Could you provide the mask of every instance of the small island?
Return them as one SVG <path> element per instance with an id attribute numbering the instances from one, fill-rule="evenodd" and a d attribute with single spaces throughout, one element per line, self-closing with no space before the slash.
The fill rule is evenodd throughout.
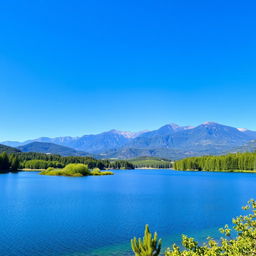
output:
<path id="1" fill-rule="evenodd" d="M 91 170 L 89 170 L 88 165 L 83 164 L 79 163 L 80 164 L 69 164 L 67 165 L 63 168 L 56 168 L 50 167 L 45 170 L 40 172 L 41 175 L 60 176 L 74 177 L 93 176 L 111 175 L 115 174 L 113 172 L 109 171 L 102 171 L 98 168 L 95 168 Z"/>

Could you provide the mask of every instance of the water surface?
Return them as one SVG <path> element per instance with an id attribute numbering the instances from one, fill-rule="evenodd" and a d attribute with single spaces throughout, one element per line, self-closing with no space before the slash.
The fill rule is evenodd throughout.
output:
<path id="1" fill-rule="evenodd" d="M 0 246 L 1 256 L 65 256 L 132 255 L 129 246 L 129 241 L 134 235 L 141 236 L 144 230 L 144 225 L 149 224 L 152 231 L 157 230 L 167 246 L 174 242 L 178 242 L 182 233 L 195 236 L 200 240 L 209 235 L 216 236 L 218 232 L 218 228 L 231 221 L 232 217 L 241 213 L 241 207 L 251 198 L 256 198 L 256 174 L 228 173 L 187 172 L 181 172 L 166 170 L 130 170 L 128 171 L 115 171 L 115 175 L 111 176 L 75 178 L 46 176 L 41 176 L 33 172 L 23 172 L 16 174 L 0 174 Z"/>

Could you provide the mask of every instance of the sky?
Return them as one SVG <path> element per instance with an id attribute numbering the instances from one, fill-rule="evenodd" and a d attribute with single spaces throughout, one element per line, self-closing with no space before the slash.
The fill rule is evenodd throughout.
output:
<path id="1" fill-rule="evenodd" d="M 80 136 L 86 134 L 94 134 L 113 129 L 133 131 L 156 129 L 168 123 L 176 123 L 182 125 L 196 125 L 208 121 L 213 121 L 232 126 L 256 130 L 256 32 L 255 1 L 160 0 L 131 0 L 127 1 L 113 0 L 37 0 L 2 0 L 0 4 L 0 105 L 1 109 L 0 130 L 0 141 L 11 140 L 23 140 L 45 136 L 51 137 L 62 136 Z"/>

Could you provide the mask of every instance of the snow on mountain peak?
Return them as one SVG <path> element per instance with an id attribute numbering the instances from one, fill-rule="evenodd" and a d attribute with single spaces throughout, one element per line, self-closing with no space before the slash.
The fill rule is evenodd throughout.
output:
<path id="1" fill-rule="evenodd" d="M 249 130 L 245 128 L 237 128 L 237 130 L 241 132 L 245 132 Z"/>

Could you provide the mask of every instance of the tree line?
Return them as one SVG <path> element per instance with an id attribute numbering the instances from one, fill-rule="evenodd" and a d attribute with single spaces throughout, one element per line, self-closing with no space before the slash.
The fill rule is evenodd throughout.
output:
<path id="1" fill-rule="evenodd" d="M 219 156 L 210 156 L 192 157 L 183 159 L 175 162 L 174 165 L 174 169 L 179 170 L 187 170 L 210 171 L 233 171 L 238 170 L 256 171 L 256 153 L 238 153 L 234 154 L 230 154 Z"/>
<path id="2" fill-rule="evenodd" d="M 123 160 L 112 161 L 106 160 L 98 160 L 91 157 L 73 156 L 68 156 L 64 157 L 59 155 L 50 154 L 36 153 L 31 152 L 27 153 L 20 152 L 15 154 L 18 159 L 20 163 L 20 168 L 39 169 L 46 169 L 49 167 L 58 168 L 62 168 L 71 163 L 75 163 L 79 164 L 79 163 L 87 165 L 89 169 L 98 168 L 102 170 L 105 169 L 134 169 L 133 165 L 127 161 Z"/>
<path id="3" fill-rule="evenodd" d="M 14 172 L 18 170 L 20 164 L 18 159 L 16 155 L 14 154 L 9 154 L 9 155 L 5 152 L 4 152 L 0 154 L 0 173 L 11 171 L 15 171 Z"/>
<path id="4" fill-rule="evenodd" d="M 172 162 L 169 160 L 160 158 L 150 157 L 141 157 L 137 158 L 129 160 L 134 166 L 136 168 L 148 168 L 165 169 L 172 168 Z"/>

